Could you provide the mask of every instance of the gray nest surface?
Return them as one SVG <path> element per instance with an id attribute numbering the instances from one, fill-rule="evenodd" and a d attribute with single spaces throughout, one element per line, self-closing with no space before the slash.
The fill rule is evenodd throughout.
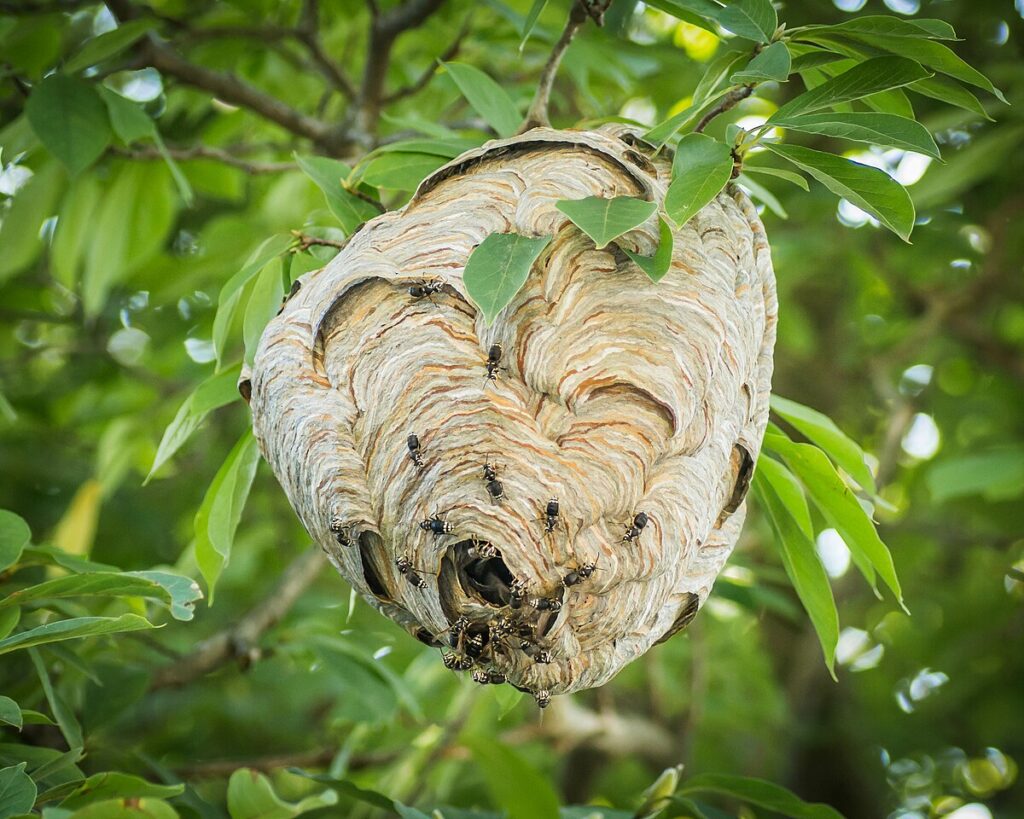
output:
<path id="1" fill-rule="evenodd" d="M 481 682 L 509 682 L 547 703 L 551 695 L 601 685 L 628 663 L 690 623 L 738 538 L 745 511 L 744 497 L 766 426 L 776 320 L 775 283 L 765 231 L 749 198 L 732 184 L 676 233 L 671 270 L 654 284 L 621 250 L 651 255 L 659 242 L 657 216 L 600 250 L 555 207 L 561 199 L 626 196 L 662 201 L 670 177 L 670 158 L 655 155 L 629 128 L 609 126 L 596 131 L 535 130 L 467 152 L 428 177 L 405 207 L 370 220 L 325 268 L 306 275 L 262 337 L 247 384 L 258 443 L 305 527 L 343 576 L 375 607 L 424 642 L 441 648 L 447 666 L 469 671 Z M 468 296 L 461 276 L 471 251 L 492 232 L 555 237 L 534 264 L 525 285 L 489 328 Z"/>

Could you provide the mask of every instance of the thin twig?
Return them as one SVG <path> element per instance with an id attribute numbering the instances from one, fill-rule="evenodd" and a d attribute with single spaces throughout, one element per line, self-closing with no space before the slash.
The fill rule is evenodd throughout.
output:
<path id="1" fill-rule="evenodd" d="M 693 133 L 701 133 L 712 120 L 723 113 L 727 112 L 752 94 L 756 84 L 745 84 L 728 92 L 717 105 L 712 108 L 703 116 L 694 129 Z"/>
<path id="2" fill-rule="evenodd" d="M 327 563 L 319 549 L 310 548 L 295 559 L 286 569 L 280 581 L 266 598 L 260 601 L 234 626 L 217 633 L 200 643 L 194 650 L 177 661 L 157 669 L 150 684 L 150 690 L 182 686 L 233 660 L 248 664 L 259 657 L 258 641 L 261 635 L 282 619 L 317 577 Z"/>
<path id="3" fill-rule="evenodd" d="M 257 162 L 243 159 L 225 150 L 200 145 L 187 148 L 167 148 L 167 154 L 176 160 L 209 159 L 243 170 L 251 174 L 264 174 L 284 172 L 296 170 L 297 166 L 294 162 Z M 161 159 L 163 155 L 155 146 L 130 149 L 113 148 L 112 152 L 118 155 L 143 160 L 152 160 Z"/>
<path id="4" fill-rule="evenodd" d="M 450 61 L 456 57 L 461 47 L 463 41 L 470 31 L 470 19 L 469 16 L 456 37 L 448 47 L 420 76 L 417 80 L 410 84 L 402 87 L 382 98 L 382 103 L 386 105 L 418 93 L 426 87 L 436 74 L 440 62 Z"/>
<path id="5" fill-rule="evenodd" d="M 301 232 L 297 230 L 292 230 L 291 233 L 299 242 L 296 248 L 297 252 L 304 252 L 314 246 L 325 246 L 342 249 L 347 245 L 347 240 L 334 240 L 325 238 L 315 237 Z"/>
<path id="6" fill-rule="evenodd" d="M 550 125 L 548 112 L 550 97 L 555 77 L 565 52 L 568 48 L 580 27 L 584 24 L 590 15 L 588 0 L 577 0 L 570 12 L 566 25 L 559 39 L 554 46 L 542 71 L 535 94 L 525 119 L 518 133 L 524 133 L 532 128 Z"/>
<path id="7" fill-rule="evenodd" d="M 315 66 L 330 83 L 349 100 L 355 100 L 356 89 L 337 63 L 331 60 L 319 40 L 319 0 L 305 0 L 300 24 L 292 33 L 308 50 Z"/>

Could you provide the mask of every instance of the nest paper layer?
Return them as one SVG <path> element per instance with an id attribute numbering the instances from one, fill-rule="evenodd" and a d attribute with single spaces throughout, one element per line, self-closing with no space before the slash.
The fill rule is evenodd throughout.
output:
<path id="1" fill-rule="evenodd" d="M 253 427 L 262 449 L 303 523 L 343 576 L 375 606 L 424 642 L 452 647 L 455 663 L 472 661 L 530 692 L 562 693 L 603 684 L 627 663 L 689 623 L 707 596 L 743 525 L 745 493 L 766 424 L 776 317 L 775 285 L 765 230 L 748 198 L 732 185 L 677 232 L 671 270 L 655 285 L 619 248 L 650 255 L 658 244 L 656 216 L 601 251 L 555 207 L 558 200 L 628 195 L 661 201 L 670 176 L 669 158 L 652 158 L 643 143 L 620 125 L 595 131 L 536 130 L 465 153 L 424 181 L 408 205 L 368 222 L 328 266 L 309 275 L 264 332 L 250 376 Z M 490 328 L 468 298 L 461 276 L 471 251 L 493 231 L 555 237 L 534 265 L 526 284 Z M 486 379 L 488 351 L 496 343 L 503 352 L 495 381 Z M 495 467 L 504 497 L 493 498 L 483 474 L 485 465 Z M 408 287 L 426 282 L 444 286 L 426 298 L 413 298 Z M 634 539 L 622 539 L 640 511 L 649 521 Z M 419 525 L 433 517 L 450 525 L 451 532 L 435 534 Z M 418 435 L 422 468 L 409 456 L 408 435 Z M 554 496 L 560 512 L 552 522 L 544 514 Z M 576 571 L 588 563 L 597 567 L 585 580 Z"/>

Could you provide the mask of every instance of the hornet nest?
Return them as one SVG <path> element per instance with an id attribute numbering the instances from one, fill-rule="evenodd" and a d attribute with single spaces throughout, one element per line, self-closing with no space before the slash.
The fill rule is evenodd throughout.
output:
<path id="1" fill-rule="evenodd" d="M 632 660 L 685 627 L 704 603 L 742 528 L 745 496 L 767 420 L 777 310 L 774 278 L 765 231 L 748 196 L 731 184 L 676 233 L 669 274 L 654 284 L 619 248 L 650 256 L 659 242 L 657 215 L 601 250 L 555 207 L 560 200 L 625 195 L 661 202 L 669 180 L 670 162 L 623 125 L 591 131 L 535 130 L 467 152 L 426 178 L 405 207 L 368 221 L 326 267 L 305 276 L 263 335 L 243 392 L 250 392 L 253 427 L 261 449 L 309 533 L 340 572 L 372 605 L 480 682 L 510 682 L 546 705 L 552 695 L 602 685 Z M 461 277 L 471 251 L 493 232 L 555 237 L 534 263 L 525 285 L 489 328 L 467 294 Z"/>

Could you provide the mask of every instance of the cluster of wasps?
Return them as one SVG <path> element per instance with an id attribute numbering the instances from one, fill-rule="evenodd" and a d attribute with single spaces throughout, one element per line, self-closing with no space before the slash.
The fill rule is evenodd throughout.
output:
<path id="1" fill-rule="evenodd" d="M 553 662 L 552 654 L 537 645 L 538 628 L 535 616 L 524 616 L 523 608 L 527 606 L 538 613 L 558 614 L 562 606 L 561 596 L 531 597 L 528 582 L 515 578 L 508 587 L 511 616 L 499 615 L 488 623 L 474 622 L 463 616 L 454 621 L 446 633 L 450 652 L 441 651 L 446 668 L 458 671 L 473 671 L 472 679 L 479 684 L 499 684 L 507 682 L 505 675 L 493 665 L 494 654 L 517 648 L 539 664 Z M 502 503 L 506 497 L 503 482 L 499 479 L 497 466 L 486 459 L 481 475 L 485 490 L 492 503 Z M 428 588 L 422 572 L 415 567 L 408 553 L 404 553 L 395 559 L 396 570 L 416 589 Z M 454 534 L 454 526 L 436 512 L 418 522 L 419 528 L 437 538 Z M 587 581 L 598 569 L 596 562 L 586 562 L 567 572 L 560 580 L 561 587 L 569 588 Z M 538 519 L 545 534 L 552 534 L 562 518 L 558 497 L 551 497 L 543 508 L 543 514 Z M 485 380 L 495 381 L 500 371 L 505 369 L 501 364 L 503 350 L 501 344 L 491 344 L 485 364 Z M 423 445 L 418 435 L 414 431 L 407 436 L 407 456 L 419 471 L 425 468 Z M 429 298 L 446 288 L 440 281 L 432 280 L 410 286 L 407 291 L 414 300 Z M 626 527 L 621 543 L 633 543 L 638 539 L 650 520 L 641 510 Z M 472 550 L 479 559 L 499 558 L 499 550 L 489 543 L 482 543 L 474 537 Z M 350 542 L 343 526 L 333 521 L 331 528 L 340 544 L 347 546 Z M 549 690 L 531 691 L 541 709 L 547 707 L 551 699 Z"/>

